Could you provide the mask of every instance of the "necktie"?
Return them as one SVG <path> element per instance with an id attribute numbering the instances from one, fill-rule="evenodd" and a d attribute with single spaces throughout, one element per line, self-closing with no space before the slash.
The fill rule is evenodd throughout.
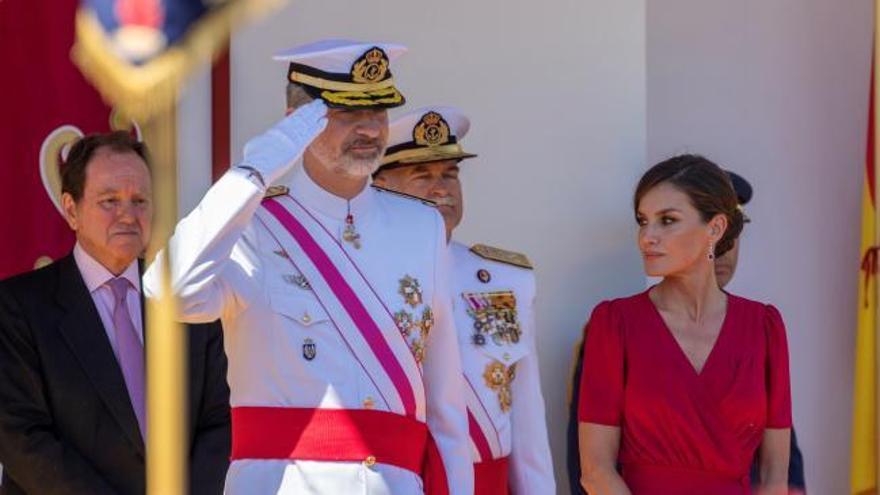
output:
<path id="1" fill-rule="evenodd" d="M 117 277 L 108 282 L 114 296 L 114 307 L 112 316 L 117 349 L 117 357 L 126 385 L 132 406 L 137 419 L 142 437 L 146 437 L 145 381 L 145 371 L 143 346 L 138 336 L 131 317 L 126 300 L 127 291 L 130 286 L 128 279 Z"/>

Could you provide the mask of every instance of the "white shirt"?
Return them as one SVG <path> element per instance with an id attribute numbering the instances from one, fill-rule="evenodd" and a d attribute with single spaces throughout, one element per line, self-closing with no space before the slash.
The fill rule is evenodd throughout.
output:
<path id="1" fill-rule="evenodd" d="M 74 259 L 87 288 L 93 300 L 114 353 L 118 356 L 114 325 L 112 316 L 115 304 L 113 292 L 107 282 L 117 277 L 85 251 L 80 244 L 76 243 L 73 252 Z M 141 286 L 137 259 L 135 259 L 120 276 L 126 278 L 131 284 L 126 295 L 126 302 L 135 330 L 142 344 L 143 342 L 143 324 L 140 291 Z"/>

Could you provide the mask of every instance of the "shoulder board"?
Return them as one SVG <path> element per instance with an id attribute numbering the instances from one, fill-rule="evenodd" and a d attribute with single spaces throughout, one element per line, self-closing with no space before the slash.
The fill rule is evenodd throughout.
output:
<path id="1" fill-rule="evenodd" d="M 289 190 L 288 186 L 280 185 L 274 185 L 267 188 L 265 195 L 264 193 L 264 198 L 270 198 L 274 197 L 288 194 Z"/>
<path id="2" fill-rule="evenodd" d="M 436 206 L 436 203 L 430 200 L 397 191 L 389 189 L 376 185 L 370 185 L 375 189 L 380 192 L 384 193 L 388 193 L 397 196 L 417 201 L 429 206 Z"/>
<path id="3" fill-rule="evenodd" d="M 528 269 L 533 269 L 533 265 L 526 255 L 481 244 L 476 244 L 470 247 L 470 251 L 483 258 Z"/>

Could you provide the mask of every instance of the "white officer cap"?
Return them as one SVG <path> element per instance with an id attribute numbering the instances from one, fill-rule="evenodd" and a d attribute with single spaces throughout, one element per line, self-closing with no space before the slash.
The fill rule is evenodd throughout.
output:
<path id="1" fill-rule="evenodd" d="M 466 135 L 470 127 L 470 121 L 464 113 L 455 107 L 447 106 L 433 106 L 419 109 L 402 115 L 389 124 L 389 141 L 380 169 L 385 170 L 413 164 L 453 159 L 461 160 L 478 156 L 464 151 L 459 141 Z"/>
<path id="2" fill-rule="evenodd" d="M 345 108 L 390 108 L 404 105 L 405 99 L 395 86 L 390 67 L 390 62 L 406 52 L 406 47 L 397 44 L 364 42 L 336 39 L 330 39 L 293 47 L 276 53 L 273 59 L 289 62 L 288 81 L 302 86 L 311 97 L 323 99 L 330 107 Z"/>

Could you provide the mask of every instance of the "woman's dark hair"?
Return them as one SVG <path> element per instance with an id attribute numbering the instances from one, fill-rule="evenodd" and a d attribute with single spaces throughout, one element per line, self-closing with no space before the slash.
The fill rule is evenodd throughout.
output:
<path id="1" fill-rule="evenodd" d="M 732 248 L 735 240 L 740 236 L 744 222 L 744 217 L 738 206 L 737 196 L 727 173 L 711 161 L 699 155 L 687 154 L 670 158 L 651 167 L 641 178 L 636 188 L 633 200 L 633 210 L 637 212 L 641 200 L 648 191 L 661 184 L 669 183 L 687 195 L 691 203 L 699 212 L 703 221 L 708 222 L 718 214 L 726 215 L 728 222 L 728 226 L 722 237 L 716 244 L 714 249 L 716 257 L 724 254 Z"/>
<path id="2" fill-rule="evenodd" d="M 62 193 L 69 193 L 77 203 L 82 197 L 85 186 L 86 170 L 89 163 L 97 150 L 105 147 L 116 153 L 125 153 L 129 152 L 137 154 L 145 163 L 149 171 L 150 167 L 149 155 L 144 143 L 138 141 L 127 131 L 117 131 L 113 132 L 91 134 L 81 138 L 72 145 L 61 171 L 62 187 Z"/>

